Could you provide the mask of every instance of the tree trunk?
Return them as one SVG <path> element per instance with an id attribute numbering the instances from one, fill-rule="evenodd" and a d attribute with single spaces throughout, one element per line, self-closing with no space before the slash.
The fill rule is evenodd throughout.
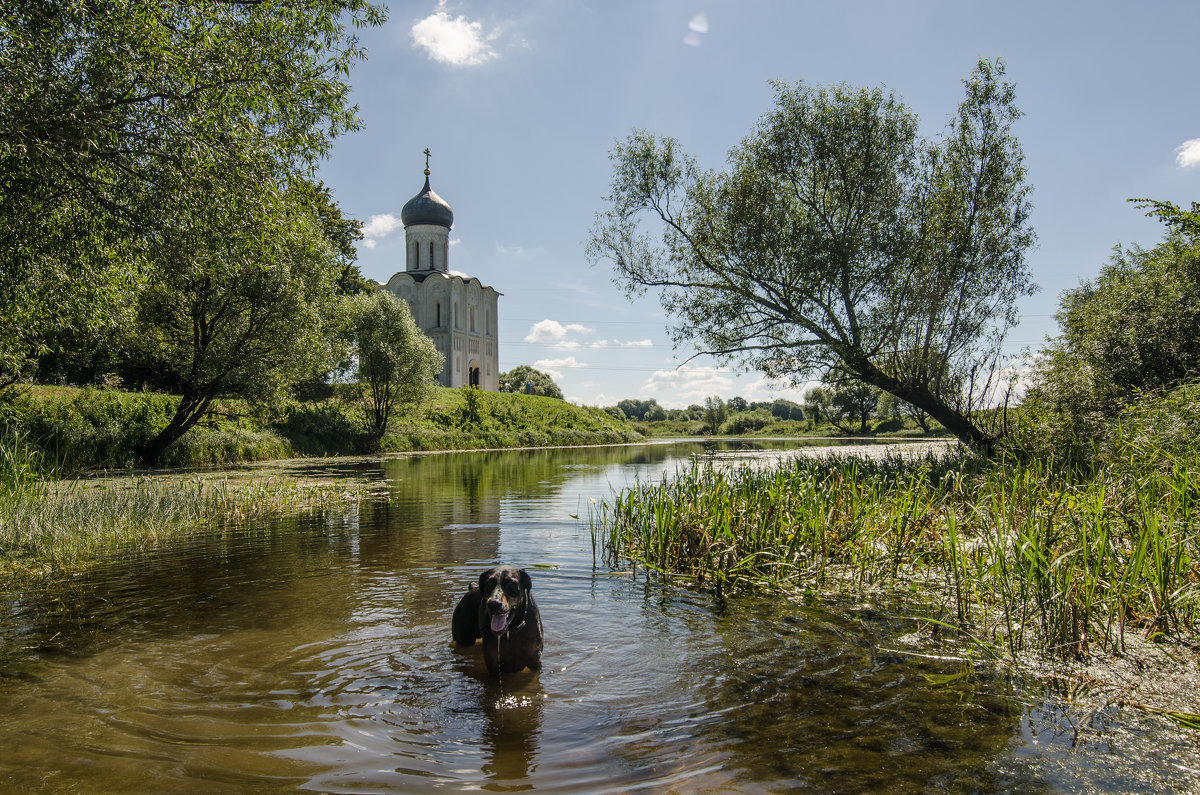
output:
<path id="1" fill-rule="evenodd" d="M 156 436 L 135 446 L 135 450 L 147 466 L 160 466 L 163 454 L 168 447 L 180 438 L 206 414 L 211 403 L 211 396 L 197 396 L 186 391 L 174 415 L 166 427 Z"/>
<path id="2" fill-rule="evenodd" d="M 968 416 L 949 405 L 923 385 L 911 387 L 885 373 L 864 357 L 842 357 L 848 371 L 855 374 L 865 382 L 884 390 L 922 410 L 940 423 L 960 441 L 980 451 L 986 456 L 991 456 L 997 439 L 986 434 L 972 422 Z"/>

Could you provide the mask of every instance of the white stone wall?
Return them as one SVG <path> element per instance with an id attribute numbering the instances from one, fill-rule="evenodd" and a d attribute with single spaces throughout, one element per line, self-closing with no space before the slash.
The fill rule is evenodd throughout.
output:
<path id="1" fill-rule="evenodd" d="M 426 273 L 419 282 L 408 271 L 395 274 L 384 288 L 408 303 L 417 324 L 435 343 L 445 359 L 439 381 L 443 386 L 460 387 L 470 383 L 472 369 L 478 368 L 478 387 L 491 391 L 499 391 L 498 346 L 498 292 L 475 279 L 439 272 Z"/>
<path id="2" fill-rule="evenodd" d="M 406 228 L 406 271 L 433 271 L 447 272 L 449 268 L 448 256 L 449 250 L 448 229 L 439 225 L 427 224 L 417 224 Z"/>

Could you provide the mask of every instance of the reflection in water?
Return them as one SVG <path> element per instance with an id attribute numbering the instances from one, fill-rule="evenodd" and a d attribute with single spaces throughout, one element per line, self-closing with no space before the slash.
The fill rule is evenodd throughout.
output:
<path id="1" fill-rule="evenodd" d="M 1160 744 L 1158 763 L 1134 746 L 1109 743 L 1122 754 L 1087 755 L 1048 741 L 1053 734 L 1011 694 L 1012 682 L 911 654 L 914 622 L 883 606 L 818 608 L 770 597 L 715 605 L 708 597 L 593 568 L 584 506 L 635 480 L 657 480 L 693 454 L 730 456 L 695 445 L 639 447 L 396 457 L 372 462 L 323 464 L 335 475 L 379 478 L 389 498 L 243 531 L 197 537 L 38 592 L 7 595 L 0 634 L 0 789 L 103 792 L 224 791 L 414 792 L 469 788 L 563 792 L 648 791 L 998 791 L 1163 789 L 1192 782 L 1174 766 L 1188 750 Z M 480 571 L 500 561 L 529 567 L 546 631 L 544 670 L 489 678 L 479 649 L 454 649 L 448 632 L 454 603 Z M 782 456 L 779 445 L 741 455 Z"/>

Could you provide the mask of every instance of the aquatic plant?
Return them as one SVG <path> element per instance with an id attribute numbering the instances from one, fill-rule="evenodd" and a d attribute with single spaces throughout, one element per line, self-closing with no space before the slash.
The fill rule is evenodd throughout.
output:
<path id="1" fill-rule="evenodd" d="M 1200 615 L 1200 535 L 1197 524 L 1200 469 L 1189 463 L 1166 467 L 1144 450 L 1086 474 L 1054 469 L 1050 463 L 1006 458 L 986 463 L 961 452 L 952 457 L 877 461 L 801 458 L 775 468 L 745 467 L 730 470 L 699 462 L 664 483 L 635 485 L 592 510 L 593 537 L 607 566 L 632 565 L 725 595 L 748 588 L 855 596 L 884 594 L 920 605 L 937 605 L 935 616 L 1012 653 L 1033 646 L 1072 656 L 1087 652 L 1090 643 L 1121 644 L 1126 628 L 1135 627 L 1149 635 L 1190 632 Z"/>
<path id="2" fill-rule="evenodd" d="M 203 531 L 236 529 L 251 519 L 357 502 L 366 496 L 366 486 L 343 480 L 309 481 L 285 477 L 237 480 L 225 475 L 194 475 L 101 479 L 89 481 L 39 482 L 38 488 L 0 500 L 0 574 L 36 574 L 74 570 L 108 555 L 140 550 L 163 540 Z"/>

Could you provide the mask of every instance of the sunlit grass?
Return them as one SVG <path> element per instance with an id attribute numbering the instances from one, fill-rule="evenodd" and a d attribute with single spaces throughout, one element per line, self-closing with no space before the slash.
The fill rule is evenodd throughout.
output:
<path id="1" fill-rule="evenodd" d="M 1084 477 L 1056 471 L 1046 464 L 939 459 L 873 461 L 800 459 L 772 470 L 748 468 L 728 470 L 697 464 L 663 484 L 638 485 L 592 510 L 593 534 L 605 563 L 613 567 L 638 566 L 723 594 L 750 589 L 773 589 L 844 596 L 881 595 L 941 605 L 942 616 L 990 644 L 1014 653 L 1032 646 L 1070 655 L 1086 653 L 1090 644 L 1119 645 L 1130 627 L 1149 635 L 1191 632 L 1200 613 L 1200 537 L 1197 524 L 1200 476 L 1193 465 L 1162 466 L 1160 457 L 1138 457 L 1107 464 Z"/>
<path id="2" fill-rule="evenodd" d="M 237 528 L 249 520 L 356 502 L 366 497 L 366 487 L 346 481 L 310 481 L 276 477 L 239 481 L 217 475 L 183 477 L 143 477 L 81 482 L 38 481 L 24 492 L 0 500 L 0 573 L 27 575 L 75 570 L 107 556 L 143 549 L 166 540 L 202 531 L 210 532 Z"/>

